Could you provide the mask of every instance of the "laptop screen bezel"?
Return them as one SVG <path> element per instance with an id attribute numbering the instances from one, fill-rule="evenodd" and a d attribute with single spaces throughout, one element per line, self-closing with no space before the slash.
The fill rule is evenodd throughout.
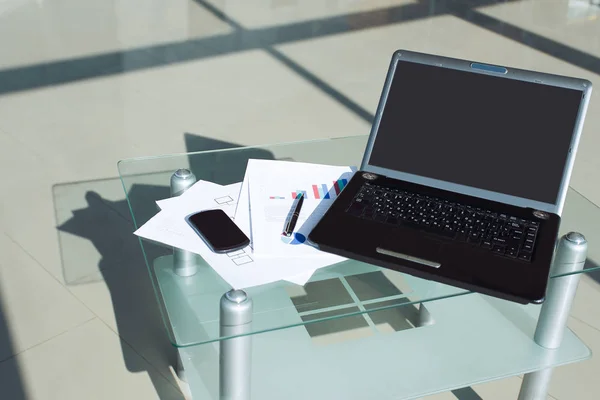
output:
<path id="1" fill-rule="evenodd" d="M 570 178 L 588 104 L 591 96 L 592 84 L 586 80 L 517 69 L 508 67 L 490 66 L 490 68 L 480 68 L 486 65 L 479 62 L 469 61 L 412 52 L 404 50 L 398 50 L 393 55 L 377 110 L 374 118 L 370 135 L 361 165 L 361 170 L 386 176 L 392 178 L 495 201 L 522 207 L 528 207 L 561 215 L 568 188 L 568 183 Z M 375 166 L 369 163 L 371 153 L 377 137 L 378 130 L 397 66 L 399 62 L 410 62 L 480 74 L 490 75 L 506 79 L 511 79 L 578 90 L 583 94 L 579 109 L 556 201 L 552 203 L 543 202 L 441 180 Z"/>

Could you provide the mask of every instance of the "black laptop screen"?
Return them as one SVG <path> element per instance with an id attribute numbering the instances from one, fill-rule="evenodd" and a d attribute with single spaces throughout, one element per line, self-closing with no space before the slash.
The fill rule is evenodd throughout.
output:
<path id="1" fill-rule="evenodd" d="M 375 166 L 548 203 L 556 203 L 582 96 L 580 91 L 407 62 L 399 62 L 397 67 L 368 164 Z"/>

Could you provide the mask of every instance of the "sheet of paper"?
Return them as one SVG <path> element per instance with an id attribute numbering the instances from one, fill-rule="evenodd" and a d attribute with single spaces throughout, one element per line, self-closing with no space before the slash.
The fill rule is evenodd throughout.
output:
<path id="1" fill-rule="evenodd" d="M 283 279 L 288 279 L 294 283 L 303 284 L 307 281 L 314 270 L 327 264 L 314 260 L 291 259 L 283 257 L 258 257 L 253 254 L 250 246 L 238 251 L 222 254 L 213 253 L 187 223 L 184 218 L 189 214 L 207 209 L 223 209 L 229 216 L 233 217 L 239 195 L 241 183 L 222 187 L 200 182 L 197 185 L 198 194 L 191 196 L 180 196 L 174 199 L 178 202 L 168 201 L 167 206 L 134 233 L 138 236 L 192 252 L 201 255 L 208 264 L 226 281 L 234 288 L 238 289 L 265 284 Z M 232 201 L 219 204 L 218 200 L 230 195 Z"/>
<path id="2" fill-rule="evenodd" d="M 249 176 L 246 172 L 240 191 L 235 216 L 235 221 L 238 226 L 251 240 L 250 247 L 252 247 L 252 233 L 250 215 L 250 211 L 251 205 L 249 199 L 248 180 Z M 316 269 L 340 262 L 336 260 L 331 260 L 326 256 L 323 260 L 311 259 L 307 264 L 313 265 L 315 269 L 309 269 L 304 273 L 294 277 L 285 278 L 284 280 L 300 285 L 304 285 L 310 278 Z"/>
<path id="3" fill-rule="evenodd" d="M 249 160 L 247 169 L 252 239 L 253 254 L 294 257 L 313 256 L 324 257 L 324 254 L 305 242 L 309 233 L 331 205 L 337 196 L 353 175 L 353 168 L 282 161 L 262 160 Z M 282 235 L 283 228 L 295 202 L 295 198 L 301 192 L 305 198 L 294 232 L 290 237 Z M 327 254 L 333 260 L 340 261 L 344 258 Z"/>

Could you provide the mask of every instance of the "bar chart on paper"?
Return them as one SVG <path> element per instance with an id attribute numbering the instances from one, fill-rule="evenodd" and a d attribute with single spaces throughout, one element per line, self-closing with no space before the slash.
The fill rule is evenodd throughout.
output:
<path id="1" fill-rule="evenodd" d="M 339 180 L 333 181 L 331 185 L 325 184 L 312 184 L 309 190 L 298 190 L 291 192 L 291 199 L 295 199 L 302 193 L 306 198 L 321 199 L 333 199 L 337 197 L 341 192 L 346 185 L 348 181 L 347 179 L 337 179 Z M 269 196 L 269 199 L 274 200 L 284 200 L 287 198 L 284 196 Z"/>

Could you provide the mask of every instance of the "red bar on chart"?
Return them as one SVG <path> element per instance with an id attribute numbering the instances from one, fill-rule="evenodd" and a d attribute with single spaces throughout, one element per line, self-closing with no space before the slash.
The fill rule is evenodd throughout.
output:
<path id="1" fill-rule="evenodd" d="M 315 199 L 320 199 L 319 190 L 318 186 L 316 185 L 312 185 L 313 193 L 315 197 Z"/>
<path id="2" fill-rule="evenodd" d="M 341 191 L 339 184 L 339 181 L 334 181 L 333 183 L 336 194 L 337 195 L 339 195 Z"/>

